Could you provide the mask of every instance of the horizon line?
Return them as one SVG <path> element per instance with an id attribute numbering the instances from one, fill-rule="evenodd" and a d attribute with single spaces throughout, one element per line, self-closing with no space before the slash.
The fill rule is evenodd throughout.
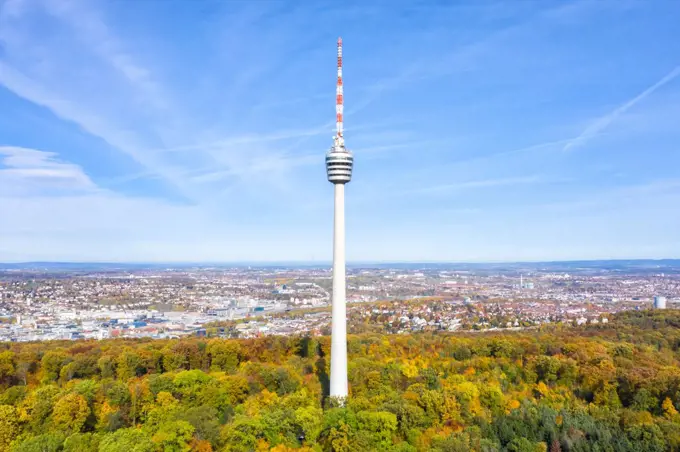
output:
<path id="1" fill-rule="evenodd" d="M 58 265 L 178 265 L 198 265 L 203 266 L 220 265 L 249 265 L 264 264 L 268 265 L 297 264 L 332 264 L 332 260 L 252 260 L 198 261 L 90 261 L 64 260 L 41 260 L 0 262 L 0 266 L 31 265 L 43 264 Z M 530 264 L 553 263 L 596 262 L 607 262 L 680 261 L 680 257 L 665 257 L 663 258 L 602 258 L 539 260 L 516 260 L 460 261 L 438 260 L 362 260 L 346 261 L 350 265 L 367 264 L 421 264 L 425 265 L 432 264 L 441 265 L 445 264 L 456 265 L 501 264 Z"/>

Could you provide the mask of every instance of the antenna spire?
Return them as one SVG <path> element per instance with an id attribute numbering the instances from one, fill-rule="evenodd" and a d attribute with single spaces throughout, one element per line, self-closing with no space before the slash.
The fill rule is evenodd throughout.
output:
<path id="1" fill-rule="evenodd" d="M 337 43 L 337 74 L 336 97 L 336 128 L 337 132 L 336 135 L 339 146 L 344 146 L 343 127 L 343 91 L 342 68 L 342 38 L 339 36 Z"/>

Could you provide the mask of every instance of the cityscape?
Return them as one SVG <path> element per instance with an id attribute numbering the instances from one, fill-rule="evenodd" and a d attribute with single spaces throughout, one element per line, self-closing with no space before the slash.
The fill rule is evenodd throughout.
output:
<path id="1" fill-rule="evenodd" d="M 238 338 L 278 335 L 330 334 L 332 271 L 326 266 L 316 265 L 259 266 L 187 266 L 137 265 L 81 266 L 53 264 L 42 268 L 39 264 L 5 267 L 0 272 L 0 338 L 5 341 L 26 341 L 64 339 L 101 339 L 119 337 L 141 337 L 164 338 L 207 335 Z M 611 314 L 625 310 L 652 309 L 659 300 L 666 301 L 663 307 L 674 308 L 680 300 L 680 261 L 587 262 L 532 264 L 475 264 L 349 265 L 347 274 L 348 330 L 350 334 L 370 330 L 395 334 L 428 331 L 457 332 L 533 328 L 550 323 L 576 324 L 606 322 Z"/>

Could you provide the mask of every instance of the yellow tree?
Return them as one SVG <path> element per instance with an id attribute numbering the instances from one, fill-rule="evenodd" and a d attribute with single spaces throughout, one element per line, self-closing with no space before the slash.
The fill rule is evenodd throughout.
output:
<path id="1" fill-rule="evenodd" d="M 0 353 L 0 383 L 9 383 L 14 375 L 15 371 L 15 367 L 14 363 L 15 359 L 14 353 L 8 350 Z"/>
<path id="2" fill-rule="evenodd" d="M 667 397 L 663 400 L 662 407 L 665 416 L 669 419 L 673 419 L 674 418 L 678 415 L 678 411 L 675 408 L 671 399 Z"/>
<path id="3" fill-rule="evenodd" d="M 52 414 L 52 419 L 56 428 L 69 432 L 79 432 L 86 421 L 90 413 L 90 409 L 85 398 L 78 394 L 70 393 L 59 399 L 55 404 Z"/>
<path id="4" fill-rule="evenodd" d="M 18 436 L 20 428 L 18 420 L 18 414 L 15 408 L 10 405 L 0 405 L 0 450 L 9 450 L 10 443 Z"/>

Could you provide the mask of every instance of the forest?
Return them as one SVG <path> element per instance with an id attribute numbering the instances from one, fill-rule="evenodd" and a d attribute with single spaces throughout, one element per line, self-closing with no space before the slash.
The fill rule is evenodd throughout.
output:
<path id="1" fill-rule="evenodd" d="M 614 316 L 608 324 L 582 326 L 552 325 L 525 332 L 444 334 L 428 333 L 405 335 L 356 334 L 348 337 L 350 397 L 343 405 L 327 397 L 330 342 L 329 336 L 264 337 L 252 339 L 188 338 L 171 340 L 114 340 L 0 344 L 0 450 L 16 452 L 289 451 L 510 451 L 514 452 L 607 451 L 680 451 L 680 311 L 629 311 Z"/>

